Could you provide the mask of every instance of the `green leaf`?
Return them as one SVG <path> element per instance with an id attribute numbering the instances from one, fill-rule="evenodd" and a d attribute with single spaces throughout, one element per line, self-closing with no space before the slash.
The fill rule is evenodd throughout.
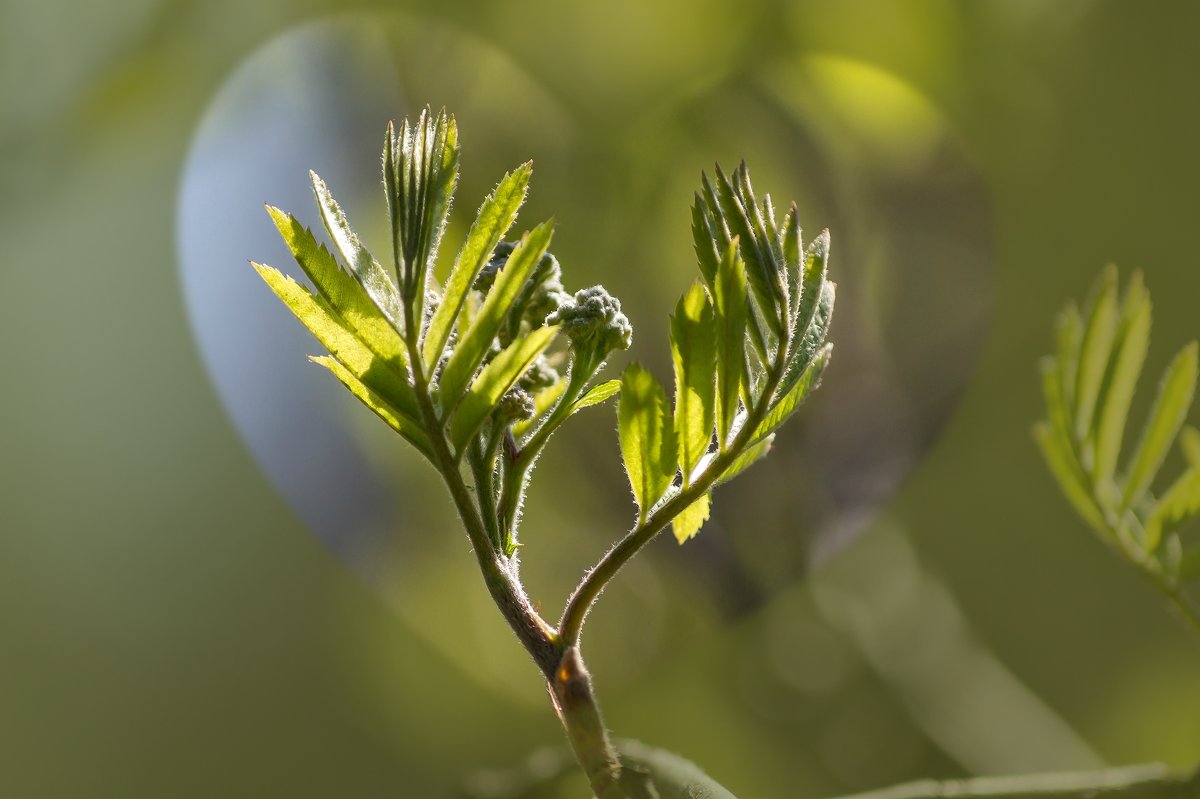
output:
<path id="1" fill-rule="evenodd" d="M 1166 370 L 1137 448 L 1131 458 L 1121 505 L 1122 511 L 1138 502 L 1150 486 L 1186 416 L 1193 398 L 1197 376 L 1197 342 L 1193 341 L 1178 353 Z"/>
<path id="2" fill-rule="evenodd" d="M 1143 285 L 1140 272 L 1135 272 L 1127 289 L 1113 350 L 1100 392 L 1097 428 L 1095 434 L 1095 456 L 1092 474 L 1096 484 L 1103 484 L 1111 480 L 1116 468 L 1131 403 L 1148 349 L 1151 323 L 1151 305 Z"/>
<path id="3" fill-rule="evenodd" d="M 830 240 L 829 230 L 825 229 L 809 245 L 797 268 L 800 270 L 797 300 L 792 334 L 793 346 L 798 350 L 819 312 L 822 289 L 827 280 Z M 794 233 L 798 240 L 799 228 L 797 223 Z"/>
<path id="4" fill-rule="evenodd" d="M 619 393 L 621 389 L 621 380 L 613 379 L 594 386 L 572 404 L 571 413 L 600 403 Z"/>
<path id="5" fill-rule="evenodd" d="M 310 171 L 311 182 L 323 223 L 332 241 L 353 275 L 377 307 L 397 330 L 403 330 L 404 315 L 399 292 L 385 270 L 366 249 L 350 226 L 344 213 L 324 182 L 315 172 Z M 277 214 L 283 214 L 276 209 L 267 208 L 287 241 L 288 236 Z"/>
<path id="6" fill-rule="evenodd" d="M 388 402 L 385 398 L 373 391 L 338 360 L 329 356 L 310 357 L 311 361 L 328 369 L 349 389 L 354 396 L 415 447 L 430 461 L 434 462 L 433 450 L 427 436 L 419 424 Z"/>
<path id="7" fill-rule="evenodd" d="M 756 207 L 747 208 L 730 178 L 716 165 L 716 188 L 721 212 L 731 232 L 739 242 L 740 253 L 745 262 L 745 273 L 768 322 L 777 336 L 782 336 L 781 318 L 778 312 L 782 298 L 778 297 L 769 253 L 760 236 L 765 236 L 756 218 L 757 211 Z M 741 165 L 735 174 L 735 180 L 742 169 Z"/>
<path id="8" fill-rule="evenodd" d="M 1190 465 L 1195 466 L 1200 466 L 1200 430 L 1190 426 L 1185 426 L 1180 435 L 1180 445 L 1184 455 Z"/>
<path id="9" fill-rule="evenodd" d="M 437 363 L 474 281 L 516 219 L 519 209 L 526 198 L 533 162 L 527 162 L 504 176 L 492 192 L 486 197 L 479 210 L 448 277 L 442 300 L 434 314 L 427 329 L 423 346 L 424 362 L 432 366 Z"/>
<path id="10" fill-rule="evenodd" d="M 804 401 L 819 385 L 821 377 L 831 357 L 833 343 L 827 343 L 812 360 L 792 387 L 771 409 L 755 431 L 751 441 L 756 442 L 773 433 L 797 410 Z"/>
<path id="11" fill-rule="evenodd" d="M 508 309 L 548 247 L 553 233 L 553 222 L 546 222 L 524 235 L 509 257 L 504 268 L 500 271 L 479 312 L 457 344 L 439 380 L 439 397 L 444 414 L 453 409 L 482 360 L 501 326 Z"/>
<path id="12" fill-rule="evenodd" d="M 1115 333 L 1117 309 L 1117 269 L 1110 265 L 1102 273 L 1092 295 L 1082 344 L 1076 381 L 1074 414 L 1076 438 L 1080 441 L 1087 440 Z"/>
<path id="13" fill-rule="evenodd" d="M 369 297 L 361 285 L 339 266 L 332 254 L 322 245 L 317 242 L 312 232 L 294 217 L 268 205 L 268 212 L 298 264 L 312 282 L 317 292 L 338 315 L 352 332 L 382 358 L 402 364 L 407 363 L 406 347 L 397 330 Z"/>
<path id="14" fill-rule="evenodd" d="M 457 179 L 459 153 L 456 122 L 443 111 L 434 116 L 428 108 L 422 111 L 415 125 L 406 120 L 398 137 L 389 131 L 390 158 L 385 152 L 384 175 L 392 221 L 394 255 L 404 298 L 413 305 L 415 319 L 423 318 L 425 287 L 444 228 Z"/>
<path id="15" fill-rule="evenodd" d="M 1052 472 L 1068 500 L 1085 521 L 1106 536 L 1110 534 L 1104 515 L 1097 504 L 1087 477 L 1076 455 L 1070 439 L 1070 423 L 1065 403 L 1061 393 L 1062 388 L 1060 368 L 1054 358 L 1045 358 L 1042 363 L 1042 387 L 1049 420 L 1034 427 L 1034 435 Z"/>
<path id="16" fill-rule="evenodd" d="M 348 322 L 320 295 L 315 296 L 295 281 L 272 267 L 254 263 L 252 265 L 272 290 L 308 329 L 349 371 L 388 403 L 416 423 L 420 416 L 415 393 L 409 382 L 402 363 L 386 358 L 357 336 Z"/>
<path id="17" fill-rule="evenodd" d="M 715 482 L 714 485 L 720 485 L 728 482 L 739 475 L 755 463 L 760 460 L 768 454 L 773 444 L 774 434 L 769 434 L 743 450 L 725 470 Z"/>
<path id="18" fill-rule="evenodd" d="M 1184 522 L 1200 513 L 1200 467 L 1192 467 L 1179 478 L 1157 502 L 1145 525 L 1145 550 L 1151 554 L 1156 550 L 1164 534 L 1171 532 Z"/>
<path id="19" fill-rule="evenodd" d="M 777 396 L 782 396 L 789 392 L 801 376 L 808 365 L 826 342 L 832 318 L 836 297 L 836 283 L 826 281 L 821 284 L 815 310 L 810 323 L 796 344 L 777 391 Z"/>
<path id="20" fill-rule="evenodd" d="M 723 450 L 728 443 L 729 435 L 737 410 L 741 388 L 745 379 L 745 353 L 747 310 L 747 301 L 745 267 L 738 251 L 738 241 L 735 237 L 726 248 L 719 263 L 714 287 L 716 340 L 716 364 L 717 386 L 716 421 L 719 448 Z"/>
<path id="21" fill-rule="evenodd" d="M 670 331 L 675 381 L 674 423 L 680 447 L 678 459 L 685 486 L 689 484 L 691 472 L 708 450 L 714 431 L 716 383 L 715 379 L 716 343 L 713 310 L 703 286 L 697 281 L 678 303 L 670 322 Z"/>
<path id="22" fill-rule="evenodd" d="M 692 207 L 692 230 L 694 247 L 702 277 L 707 285 L 714 286 L 718 262 L 720 258 L 717 245 L 717 233 L 706 202 L 697 192 Z"/>
<path id="23" fill-rule="evenodd" d="M 634 363 L 628 366 L 622 376 L 620 398 L 618 404 L 618 423 L 621 452 L 636 502 L 639 508 L 639 523 L 644 521 L 649 510 L 670 486 L 676 470 L 676 456 L 677 448 L 671 419 L 664 390 L 650 373 L 638 364 Z"/>
<path id="24" fill-rule="evenodd" d="M 710 511 L 710 493 L 706 492 L 681 512 L 673 521 L 673 531 L 677 541 L 681 544 L 698 533 L 704 523 L 708 520 Z"/>
<path id="25" fill-rule="evenodd" d="M 1107 537 L 1110 532 L 1087 487 L 1082 481 L 1082 470 L 1070 449 L 1068 441 L 1064 441 L 1060 433 L 1048 423 L 1040 422 L 1034 426 L 1034 437 L 1042 452 L 1048 466 L 1058 482 L 1067 499 L 1083 519 L 1096 530 Z"/>
<path id="26" fill-rule="evenodd" d="M 792 314 L 793 331 L 800 314 L 801 299 L 805 291 L 802 287 L 802 282 L 805 278 L 807 262 L 802 246 L 802 236 L 796 203 L 793 202 L 786 214 L 783 223 L 783 254 L 789 290 L 789 304 Z M 810 293 L 815 299 L 819 286 L 817 290 Z"/>
<path id="27" fill-rule="evenodd" d="M 458 406 L 451 422 L 450 437 L 457 453 L 461 451 L 503 397 L 553 341 L 559 330 L 558 325 L 539 328 L 516 340 L 498 354 L 483 368 Z"/>

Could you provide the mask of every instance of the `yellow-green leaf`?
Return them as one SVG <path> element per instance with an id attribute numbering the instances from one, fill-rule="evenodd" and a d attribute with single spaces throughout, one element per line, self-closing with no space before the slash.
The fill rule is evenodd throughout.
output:
<path id="1" fill-rule="evenodd" d="M 755 431 L 752 441 L 757 441 L 774 432 L 797 410 L 804 401 L 819 385 L 821 377 L 831 357 L 833 343 L 827 343 L 810 362 L 799 378 L 791 388 L 771 409 Z"/>
<path id="2" fill-rule="evenodd" d="M 338 360 L 329 356 L 309 357 L 314 362 L 326 368 L 334 374 L 351 392 L 356 397 L 394 430 L 416 447 L 432 463 L 434 459 L 432 448 L 428 439 L 422 428 L 405 414 L 388 402 L 385 398 L 373 391 Z"/>
<path id="3" fill-rule="evenodd" d="M 710 493 L 706 492 L 681 512 L 673 521 L 673 532 L 680 545 L 698 533 L 704 523 L 708 520 L 710 511 Z"/>
<path id="4" fill-rule="evenodd" d="M 672 421 L 664 390 L 650 373 L 638 364 L 634 363 L 627 367 L 621 378 L 621 390 L 618 405 L 618 424 L 621 452 L 634 496 L 639 508 L 639 521 L 643 521 L 651 508 L 670 486 L 676 470 L 676 445 Z"/>
<path id="5" fill-rule="evenodd" d="M 509 257 L 504 268 L 500 271 L 479 312 L 458 342 L 439 379 L 439 397 L 444 413 L 449 412 L 458 402 L 496 335 L 511 304 L 549 246 L 553 231 L 553 222 L 546 222 L 524 235 Z"/>
<path id="6" fill-rule="evenodd" d="M 310 172 L 311 182 L 323 223 L 336 248 L 348 266 L 351 272 L 373 302 L 397 330 L 402 330 L 404 317 L 399 291 L 383 268 L 361 243 L 357 235 L 350 226 L 342 209 L 330 192 L 324 181 L 314 172 Z M 279 219 L 275 219 L 278 227 L 284 232 Z M 272 211 L 273 219 L 277 215 Z"/>
<path id="7" fill-rule="evenodd" d="M 690 474 L 710 446 L 714 429 L 716 384 L 715 373 L 716 345 L 713 310 L 703 286 L 697 281 L 679 302 L 670 321 L 670 331 L 675 381 L 674 423 L 679 445 L 678 459 L 685 486 L 689 484 Z"/>
<path id="8" fill-rule="evenodd" d="M 1111 265 L 1103 271 L 1093 292 L 1080 353 L 1079 365 L 1076 378 L 1074 415 L 1076 440 L 1083 441 L 1087 439 L 1115 334 L 1117 310 L 1117 269 Z"/>
<path id="9" fill-rule="evenodd" d="M 1185 419 L 1193 398 L 1197 377 L 1197 342 L 1193 341 L 1178 353 L 1166 370 L 1140 440 L 1130 462 L 1121 504 L 1122 510 L 1136 504 L 1149 488 L 1169 449 Z"/>
<path id="10" fill-rule="evenodd" d="M 1115 471 L 1125 431 L 1128 414 L 1148 348 L 1151 323 L 1151 304 L 1143 285 L 1140 272 L 1135 272 L 1127 288 L 1112 354 L 1102 385 L 1096 418 L 1098 422 L 1094 438 L 1094 463 L 1092 473 L 1095 484 L 1104 484 L 1111 479 Z"/>
<path id="11" fill-rule="evenodd" d="M 423 346 L 423 356 L 426 363 L 432 365 L 438 361 L 475 279 L 515 220 L 519 209 L 525 199 L 532 170 L 532 162 L 527 162 L 504 176 L 492 192 L 484 199 L 448 277 L 442 299 L 429 324 Z"/>
<path id="12" fill-rule="evenodd" d="M 573 413 L 584 408 L 598 404 L 619 393 L 621 389 L 621 381 L 617 379 L 612 379 L 596 385 L 589 390 L 572 404 L 571 411 Z"/>
<path id="13" fill-rule="evenodd" d="M 556 325 L 539 328 L 516 340 L 498 354 L 483 368 L 458 406 L 452 418 L 450 437 L 456 451 L 461 451 L 501 399 L 521 377 L 552 342 L 559 329 Z"/>
<path id="14" fill-rule="evenodd" d="M 414 421 L 420 418 L 416 397 L 402 364 L 383 357 L 357 336 L 342 316 L 320 295 L 315 296 L 294 280 L 271 267 L 255 263 L 254 267 L 272 290 L 321 343 L 357 378 L 391 405 Z"/>
<path id="15" fill-rule="evenodd" d="M 1096 530 L 1106 536 L 1111 534 L 1082 477 L 1082 470 L 1069 447 L 1069 443 L 1048 422 L 1041 422 L 1034 426 L 1033 435 L 1052 473 L 1055 477 L 1068 500 L 1084 520 Z"/>
<path id="16" fill-rule="evenodd" d="M 317 242 L 312 232 L 291 215 L 267 205 L 268 212 L 298 264 L 312 282 L 317 292 L 337 313 L 358 338 L 384 359 L 407 364 L 406 347 L 397 329 L 370 298 L 361 284 L 352 276 L 341 268 L 328 250 Z"/>

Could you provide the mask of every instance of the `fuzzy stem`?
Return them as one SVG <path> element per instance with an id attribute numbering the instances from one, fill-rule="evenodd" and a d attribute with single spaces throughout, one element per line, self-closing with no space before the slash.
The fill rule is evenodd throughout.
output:
<path id="1" fill-rule="evenodd" d="M 560 619 L 559 634 L 565 646 L 574 646 L 578 641 L 586 615 L 607 583 L 678 515 L 707 491 L 742 452 L 769 409 L 771 398 L 781 378 L 786 357 L 781 353 L 770 372 L 759 401 L 749 413 L 730 446 L 713 457 L 695 479 L 672 498 L 652 512 L 604 555 L 592 570 L 587 573 L 570 597 Z"/>

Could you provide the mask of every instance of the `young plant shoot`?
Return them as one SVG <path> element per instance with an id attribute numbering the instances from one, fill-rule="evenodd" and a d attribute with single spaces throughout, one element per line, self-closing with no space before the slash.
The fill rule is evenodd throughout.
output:
<path id="1" fill-rule="evenodd" d="M 755 195 L 746 166 L 703 176 L 692 209 L 692 229 L 700 278 L 679 300 L 669 326 L 674 376 L 673 400 L 650 372 L 634 363 L 616 381 L 596 379 L 613 352 L 630 349 L 633 330 L 617 299 L 600 286 L 564 291 L 560 264 L 551 253 L 552 221 L 512 234 L 532 174 L 529 162 L 504 175 L 481 205 L 442 286 L 433 275 L 458 179 L 460 148 L 454 117 L 425 110 L 415 122 L 387 128 L 382 163 L 392 251 L 387 265 L 366 250 L 324 182 L 312 173 L 314 193 L 332 252 L 292 216 L 271 206 L 267 210 L 312 287 L 305 287 L 268 265 L 253 265 L 269 286 L 329 352 L 314 358 L 428 461 L 444 480 L 496 605 L 547 681 L 556 712 L 596 797 L 607 799 L 686 795 L 732 796 L 688 763 L 640 746 L 617 751 L 603 724 L 579 645 L 588 612 L 608 582 L 657 535 L 670 527 L 681 544 L 698 533 L 709 516 L 714 490 L 765 456 L 778 429 L 818 385 L 833 348 L 826 342 L 836 289 L 828 279 L 829 235 L 824 231 L 805 247 L 795 204 L 778 220 L 770 197 Z M 573 415 L 616 396 L 620 449 L 637 508 L 635 525 L 583 576 L 556 622 L 546 619 L 530 604 L 520 578 L 519 545 L 522 502 L 537 459 L 559 427 Z"/>

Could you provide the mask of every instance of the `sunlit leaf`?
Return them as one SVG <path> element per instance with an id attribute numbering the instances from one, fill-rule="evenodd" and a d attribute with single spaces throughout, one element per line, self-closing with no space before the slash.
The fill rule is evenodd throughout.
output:
<path id="1" fill-rule="evenodd" d="M 424 363 L 432 365 L 438 361 L 475 279 L 515 220 L 519 209 L 526 196 L 533 163 L 527 162 L 504 176 L 491 194 L 486 197 L 478 212 L 448 277 L 441 302 L 434 314 L 427 329 L 423 346 Z"/>
<path id="2" fill-rule="evenodd" d="M 444 412 L 448 412 L 455 406 L 486 353 L 498 331 L 509 308 L 524 283 L 548 248 L 553 232 L 553 222 L 545 222 L 524 235 L 500 271 L 481 308 L 468 329 L 459 340 L 439 379 L 439 398 Z"/>
<path id="3" fill-rule="evenodd" d="M 714 431 L 716 381 L 715 377 L 716 341 L 713 310 L 703 286 L 696 282 L 677 305 L 669 324 L 675 379 L 674 424 L 679 443 L 679 462 L 685 485 L 689 484 L 690 473 L 709 448 Z"/>
<path id="4" fill-rule="evenodd" d="M 1034 435 L 1053 474 L 1056 478 L 1068 500 L 1085 520 L 1098 531 L 1106 535 L 1110 534 L 1103 513 L 1097 504 L 1087 476 L 1078 460 L 1071 442 L 1069 417 L 1061 392 L 1061 376 L 1055 358 L 1045 358 L 1042 363 L 1042 387 L 1049 420 L 1035 426 Z"/>
<path id="5" fill-rule="evenodd" d="M 1115 334 L 1117 310 L 1117 269 L 1110 265 L 1103 272 L 1095 288 L 1089 306 L 1081 349 L 1075 389 L 1075 402 L 1073 415 L 1076 439 L 1082 441 L 1087 438 Z"/>
<path id="6" fill-rule="evenodd" d="M 1170 532 L 1184 522 L 1200 513 L 1200 467 L 1192 467 L 1181 476 L 1159 499 L 1145 525 L 1145 547 L 1148 552 L 1154 552 L 1165 534 Z"/>
<path id="7" fill-rule="evenodd" d="M 736 415 L 742 385 L 745 378 L 745 353 L 747 301 L 745 266 L 738 252 L 738 243 L 735 237 L 726 248 L 719 264 L 714 288 L 716 339 L 716 363 L 717 385 L 716 420 L 719 447 L 723 449 L 728 442 L 729 433 Z"/>
<path id="8" fill-rule="evenodd" d="M 677 541 L 681 544 L 697 534 L 709 517 L 710 509 L 710 493 L 704 493 L 695 501 L 676 516 L 672 523 L 672 528 Z"/>
<path id="9" fill-rule="evenodd" d="M 420 418 L 416 397 L 401 363 L 382 356 L 357 336 L 349 324 L 322 296 L 313 294 L 289 277 L 271 267 L 255 263 L 254 267 L 272 290 L 321 343 L 354 375 L 389 404 L 415 421 Z"/>
<path id="10" fill-rule="evenodd" d="M 481 370 L 457 408 L 451 422 L 450 437 L 456 451 L 461 451 L 503 397 L 553 341 L 559 329 L 556 325 L 536 329 L 514 341 L 497 355 Z"/>
<path id="11" fill-rule="evenodd" d="M 363 287 L 348 273 L 342 269 L 328 250 L 317 242 L 312 232 L 291 215 L 267 205 L 268 212 L 301 269 L 312 282 L 317 292 L 338 314 L 354 334 L 380 356 L 403 364 L 407 362 L 406 347 L 398 331 L 369 297 Z"/>
<path id="12" fill-rule="evenodd" d="M 1127 289 L 1111 357 L 1101 387 L 1095 436 L 1095 455 L 1092 475 L 1097 484 L 1104 484 L 1113 477 L 1118 459 L 1131 403 L 1148 349 L 1151 323 L 1151 305 L 1143 285 L 1140 273 L 1134 273 Z"/>
<path id="13" fill-rule="evenodd" d="M 782 253 L 785 265 L 789 295 L 789 305 L 792 315 L 791 324 L 795 325 L 800 313 L 801 296 L 805 292 L 802 288 L 807 262 L 803 248 L 801 228 L 796 205 L 793 201 L 785 216 L 783 222 L 783 240 Z M 811 296 L 817 296 L 814 291 Z"/>
<path id="14" fill-rule="evenodd" d="M 821 377 L 830 359 L 833 347 L 832 343 L 827 343 L 812 360 L 792 387 L 771 409 L 755 431 L 751 441 L 757 441 L 774 432 L 797 410 L 804 401 L 819 385 Z"/>
<path id="15" fill-rule="evenodd" d="M 340 362 L 335 358 L 328 356 L 310 357 L 313 362 L 326 368 L 336 376 L 350 391 L 357 398 L 393 429 L 412 444 L 433 463 L 433 451 L 427 436 L 420 425 L 388 402 L 385 398 L 373 391 Z"/>
<path id="16" fill-rule="evenodd" d="M 621 378 L 621 390 L 618 405 L 618 424 L 620 445 L 626 471 L 640 512 L 639 520 L 643 520 L 650 509 L 669 487 L 676 472 L 676 454 L 677 450 L 672 421 L 664 390 L 650 373 L 635 363 L 627 367 Z"/>
<path id="17" fill-rule="evenodd" d="M 702 277 L 707 285 L 713 286 L 720 257 L 717 245 L 718 237 L 706 201 L 697 192 L 692 207 L 692 230 L 694 247 Z"/>
<path id="18" fill-rule="evenodd" d="M 618 378 L 595 385 L 572 404 L 572 413 L 577 411 L 600 403 L 619 393 L 621 389 L 621 382 Z"/>
<path id="19" fill-rule="evenodd" d="M 781 320 L 777 311 L 779 302 L 774 285 L 773 270 L 769 253 L 758 236 L 762 233 L 754 217 L 758 210 L 744 207 L 740 195 L 731 180 L 717 164 L 715 168 L 716 177 L 715 186 L 721 212 L 733 236 L 738 239 L 740 254 L 745 263 L 745 273 L 755 296 L 776 335 L 782 335 Z"/>
<path id="20" fill-rule="evenodd" d="M 1197 342 L 1193 342 L 1182 349 L 1167 368 L 1137 447 L 1130 461 L 1121 507 L 1128 508 L 1138 501 L 1150 486 L 1185 419 L 1193 398 L 1197 376 Z"/>
<path id="21" fill-rule="evenodd" d="M 803 334 L 795 343 L 795 350 L 785 370 L 784 375 L 777 390 L 777 395 L 782 396 L 789 392 L 826 342 L 836 299 L 836 284 L 830 281 L 821 282 L 815 309 L 810 322 Z"/>
<path id="22" fill-rule="evenodd" d="M 314 172 L 310 172 L 311 182 L 323 223 L 334 245 L 356 279 L 374 303 L 397 330 L 402 330 L 404 317 L 399 291 L 385 270 L 366 249 L 350 226 L 343 211 L 331 194 L 323 180 Z M 276 225 L 283 231 L 280 220 L 276 219 Z M 276 217 L 276 211 L 272 210 L 272 218 Z"/>

